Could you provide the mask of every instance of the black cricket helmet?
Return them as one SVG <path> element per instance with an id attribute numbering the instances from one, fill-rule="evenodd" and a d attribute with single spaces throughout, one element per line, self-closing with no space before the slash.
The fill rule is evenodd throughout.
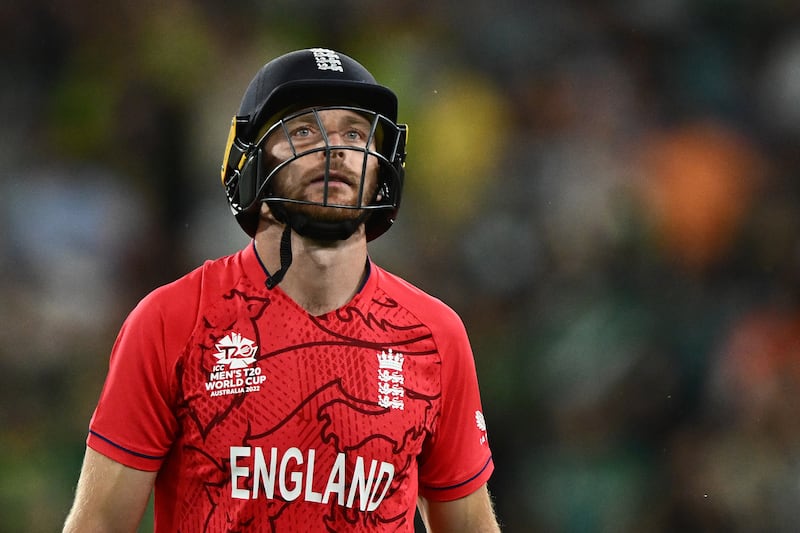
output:
<path id="1" fill-rule="evenodd" d="M 244 95 L 237 115 L 233 117 L 221 169 L 221 176 L 230 206 L 238 222 L 247 234 L 253 237 L 257 228 L 261 203 L 268 202 L 277 216 L 299 233 L 319 238 L 342 239 L 349 237 L 363 219 L 368 241 L 376 238 L 389 229 L 398 214 L 403 183 L 407 126 L 397 123 L 397 97 L 391 90 L 379 84 L 366 68 L 345 54 L 323 48 L 313 48 L 287 53 L 265 64 L 251 81 Z M 313 152 L 324 151 L 329 159 L 331 149 L 354 149 L 350 147 L 331 146 L 325 137 L 325 147 L 294 153 L 293 157 L 274 168 L 266 168 L 263 153 L 263 143 L 271 133 L 285 128 L 284 121 L 290 119 L 293 111 L 312 112 L 318 118 L 316 108 L 335 108 L 353 109 L 371 120 L 370 136 L 362 152 L 377 159 L 379 163 L 378 182 L 375 198 L 356 206 L 336 206 L 362 209 L 366 215 L 355 223 L 314 225 L 313 221 L 293 219 L 282 207 L 282 203 L 290 200 L 274 196 L 270 182 L 280 168 L 292 161 Z M 376 141 L 374 149 L 369 148 L 373 137 Z M 366 177 L 362 169 L 361 188 Z"/>

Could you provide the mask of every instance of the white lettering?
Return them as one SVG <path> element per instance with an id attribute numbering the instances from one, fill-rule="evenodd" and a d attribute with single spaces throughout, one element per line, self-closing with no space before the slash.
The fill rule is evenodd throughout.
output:
<path id="1" fill-rule="evenodd" d="M 346 454 L 339 452 L 329 476 L 322 502 L 327 504 L 332 493 L 338 494 L 337 499 L 338 505 L 344 506 L 345 480 L 345 476 Z M 359 456 L 357 460 L 361 460 L 363 471 L 363 459 Z"/>
<path id="2" fill-rule="evenodd" d="M 311 449 L 308 452 L 307 470 L 304 499 L 307 501 L 318 503 L 322 501 L 322 497 L 321 493 L 313 491 L 314 466 L 315 450 Z"/>
<path id="3" fill-rule="evenodd" d="M 246 389 L 243 387 L 238 388 L 222 390 L 216 390 L 211 392 L 209 396 L 211 397 L 238 394 L 246 392 Z M 254 390 L 247 390 L 249 392 L 257 391 L 259 388 L 258 386 L 251 388 Z"/>
<path id="4" fill-rule="evenodd" d="M 373 482 L 373 490 L 367 507 L 367 511 L 374 511 L 378 506 L 385 496 L 389 488 L 394 475 L 394 465 L 386 462 L 382 462 L 380 468 L 377 479 Z M 380 496 L 376 500 L 375 496 L 382 481 L 384 474 L 386 477 L 386 482 L 383 491 Z"/>
<path id="5" fill-rule="evenodd" d="M 241 370 L 226 370 L 222 371 L 218 371 L 210 373 L 209 378 L 210 380 L 215 381 L 227 379 L 229 380 L 241 377 Z"/>
<path id="6" fill-rule="evenodd" d="M 266 376 L 262 375 L 258 375 L 256 376 L 249 376 L 245 379 L 244 383 L 249 386 L 252 385 L 259 385 L 265 382 L 267 378 Z"/>
<path id="7" fill-rule="evenodd" d="M 225 389 L 240 387 L 244 385 L 244 378 L 238 378 L 236 379 L 224 379 L 216 381 L 210 381 L 205 383 L 206 391 Z"/>
<path id="8" fill-rule="evenodd" d="M 320 487 L 326 478 L 324 472 L 317 472 L 316 449 L 310 449 L 305 453 L 294 446 L 282 453 L 274 446 L 268 450 L 260 447 L 231 446 L 230 453 L 231 497 L 237 499 L 257 499 L 261 492 L 268 500 L 276 497 L 276 481 L 278 497 L 288 502 L 301 498 L 305 501 L 326 504 L 334 497 L 336 504 L 349 508 L 356 506 L 361 511 L 371 512 L 376 510 L 387 494 L 395 475 L 395 468 L 393 463 L 370 460 L 368 472 L 365 459 L 361 456 L 354 456 L 352 478 L 348 480 L 348 455 L 342 452 L 338 453 L 327 475 L 324 491 L 316 491 L 314 487 Z M 244 464 L 244 459 L 252 457 L 252 468 Z"/>
<path id="9" fill-rule="evenodd" d="M 302 491 L 301 482 L 302 484 L 302 471 L 291 472 L 290 478 L 293 483 L 293 488 L 289 489 L 286 483 L 287 466 L 290 460 L 294 460 L 297 465 L 303 465 L 303 456 L 299 449 L 292 447 L 285 454 L 281 460 L 279 479 L 279 487 L 281 496 L 287 501 L 293 501 L 299 497 Z"/>
<path id="10" fill-rule="evenodd" d="M 259 486 L 263 484 L 265 495 L 268 499 L 272 499 L 274 495 L 275 474 L 277 459 L 277 449 L 272 447 L 270 457 L 270 467 L 267 469 L 262 449 L 258 446 L 255 450 L 254 458 L 253 479 L 252 498 L 256 499 L 258 495 Z"/>
<path id="11" fill-rule="evenodd" d="M 248 499 L 250 493 L 245 489 L 239 488 L 239 478 L 249 476 L 249 469 L 244 466 L 237 466 L 237 460 L 241 457 L 249 457 L 251 453 L 251 447 L 230 447 L 231 483 L 231 497 L 238 499 Z"/>
<path id="12" fill-rule="evenodd" d="M 359 455 L 356 460 L 353 477 L 351 484 L 346 507 L 352 508 L 357 488 L 359 493 L 359 507 L 361 511 L 365 511 L 372 483 L 374 478 L 375 470 L 377 464 L 377 460 L 372 460 L 369 475 L 365 477 L 364 464 L 364 459 Z"/>

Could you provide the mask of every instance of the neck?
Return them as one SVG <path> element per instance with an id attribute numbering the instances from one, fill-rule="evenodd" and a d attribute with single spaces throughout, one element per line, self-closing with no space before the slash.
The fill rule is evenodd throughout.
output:
<path id="1" fill-rule="evenodd" d="M 319 241 L 300 236 L 295 232 L 291 232 L 292 263 L 280 284 L 281 289 L 299 305 L 312 315 L 321 315 L 339 308 L 351 300 L 358 290 L 363 280 L 367 256 L 366 236 L 362 227 L 346 240 Z M 281 267 L 279 249 L 284 226 L 275 224 L 260 230 L 255 239 L 256 249 L 267 270 L 271 273 L 277 272 Z"/>

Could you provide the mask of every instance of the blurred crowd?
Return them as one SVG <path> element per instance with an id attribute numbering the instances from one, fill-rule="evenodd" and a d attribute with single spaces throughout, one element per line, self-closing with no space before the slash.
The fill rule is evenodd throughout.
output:
<path id="1" fill-rule="evenodd" d="M 88 424 L 105 372 L 108 354 L 122 320 L 143 294 L 208 259 L 233 252 L 248 242 L 228 211 L 218 174 L 230 120 L 251 77 L 266 60 L 292 49 L 323 45 L 356 57 L 400 96 L 400 117 L 410 128 L 406 187 L 400 217 L 391 231 L 370 246 L 374 260 L 445 300 L 462 315 L 473 342 L 497 470 L 489 485 L 507 532 L 794 532 L 800 519 L 800 231 L 800 6 L 787 0 L 520 0 L 440 2 L 377 0 L 239 2 L 127 0 L 111 3 L 16 0 L 0 5 L 0 169 L 0 531 L 57 531 L 71 502 Z"/>

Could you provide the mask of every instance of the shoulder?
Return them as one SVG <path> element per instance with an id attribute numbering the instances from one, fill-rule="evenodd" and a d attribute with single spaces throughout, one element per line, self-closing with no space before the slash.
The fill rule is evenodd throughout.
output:
<path id="1" fill-rule="evenodd" d="M 465 329 L 463 323 L 458 313 L 446 303 L 406 280 L 379 267 L 375 267 L 375 271 L 378 278 L 378 287 L 390 298 L 396 301 L 398 305 L 404 308 L 433 330 L 440 330 L 461 332 Z"/>

